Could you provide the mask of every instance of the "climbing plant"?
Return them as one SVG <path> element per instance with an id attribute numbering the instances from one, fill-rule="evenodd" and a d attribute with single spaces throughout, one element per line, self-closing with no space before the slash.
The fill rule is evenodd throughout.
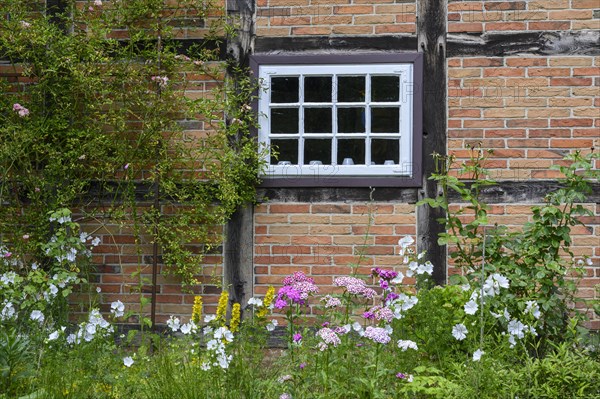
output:
<path id="1" fill-rule="evenodd" d="M 84 220 L 130 223 L 137 234 L 148 234 L 160 244 L 163 261 L 170 271 L 181 276 L 184 287 L 196 283 L 194 277 L 200 270 L 203 254 L 220 244 L 220 227 L 242 203 L 254 200 L 261 155 L 250 132 L 256 122 L 249 105 L 255 90 L 244 70 L 221 53 L 224 38 L 235 33 L 220 4 L 196 0 L 163 1 L 159 0 L 63 1 L 64 8 L 55 10 L 36 0 L 0 0 L 0 69 L 0 225 L 1 244 L 31 255 L 42 267 L 52 261 L 43 253 L 41 243 L 48 242 L 54 227 L 48 217 L 49 212 L 66 207 L 72 209 Z M 200 32 L 204 37 L 183 48 L 176 39 L 188 32 Z"/>

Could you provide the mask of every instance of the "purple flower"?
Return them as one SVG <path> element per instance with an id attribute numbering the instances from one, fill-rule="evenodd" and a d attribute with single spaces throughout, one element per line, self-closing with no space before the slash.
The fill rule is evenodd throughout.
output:
<path id="1" fill-rule="evenodd" d="M 297 333 L 293 335 L 293 342 L 296 343 L 300 343 L 300 342 L 302 339 L 302 335 L 299 333 Z"/>
<path id="2" fill-rule="evenodd" d="M 29 110 L 18 103 L 14 103 L 16 104 L 13 104 L 13 111 L 17 112 L 19 116 L 20 117 L 24 117 L 29 115 Z"/>
<path id="3" fill-rule="evenodd" d="M 326 321 L 327 322 L 323 322 L 322 325 L 322 327 L 326 327 L 329 326 L 330 323 Z"/>
<path id="4" fill-rule="evenodd" d="M 375 316 L 373 312 L 369 311 L 367 311 L 363 313 L 363 317 L 370 320 L 370 319 L 374 319 Z"/>
<path id="5" fill-rule="evenodd" d="M 335 278 L 334 281 L 334 285 L 337 286 L 344 287 L 350 294 L 359 295 L 369 299 L 373 298 L 377 294 L 374 290 L 366 287 L 366 283 L 362 280 L 353 277 L 347 276 Z"/>
<path id="6" fill-rule="evenodd" d="M 379 276 L 380 278 L 388 281 L 394 279 L 399 274 L 393 270 L 383 269 L 377 268 L 373 268 L 371 269 L 373 276 Z"/>
<path id="7" fill-rule="evenodd" d="M 389 285 L 388 281 L 384 280 L 385 279 L 380 279 L 379 282 L 380 287 L 385 290 L 389 288 Z"/>
<path id="8" fill-rule="evenodd" d="M 400 372 L 396 374 L 396 377 L 401 379 L 405 379 L 406 377 L 407 376 L 403 373 Z"/>
<path id="9" fill-rule="evenodd" d="M 305 368 L 307 364 L 305 362 L 301 362 L 303 363 L 300 363 L 299 367 L 300 369 L 304 369 Z"/>
<path id="10" fill-rule="evenodd" d="M 324 341 L 319 345 L 319 349 L 322 351 L 328 348 L 328 345 L 332 345 L 335 347 L 341 343 L 341 341 L 337 334 L 331 329 L 326 327 L 319 330 L 316 334 L 319 337 Z"/>
<path id="11" fill-rule="evenodd" d="M 314 283 L 313 279 L 305 276 L 302 272 L 296 272 L 292 275 L 286 277 L 283 281 L 284 286 L 279 289 L 275 305 L 276 308 L 281 309 L 287 306 L 288 302 L 302 305 L 306 305 L 309 294 L 318 293 L 318 288 Z"/>

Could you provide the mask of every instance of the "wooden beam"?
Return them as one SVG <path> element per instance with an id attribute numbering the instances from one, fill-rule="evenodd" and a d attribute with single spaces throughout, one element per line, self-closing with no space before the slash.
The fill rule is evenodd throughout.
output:
<path id="1" fill-rule="evenodd" d="M 253 264 L 253 235 L 254 231 L 253 220 L 254 208 L 252 204 L 246 204 L 239 207 L 225 226 L 225 236 L 223 248 L 224 287 L 230 291 L 230 302 L 242 303 L 242 309 L 253 294 L 254 273 Z M 254 35 L 254 22 L 255 4 L 254 0 L 227 0 L 228 17 L 238 28 L 235 36 L 227 38 L 227 57 L 235 63 L 247 67 L 252 50 Z M 235 75 L 230 76 L 235 80 Z"/>
<path id="2" fill-rule="evenodd" d="M 417 0 L 417 27 L 418 51 L 424 53 L 423 77 L 423 181 L 422 188 L 419 192 L 419 198 L 435 198 L 438 193 L 437 184 L 428 178 L 434 170 L 433 153 L 446 154 L 446 140 L 447 124 L 446 111 L 447 107 L 446 96 L 447 81 L 446 72 L 446 50 L 447 0 Z M 444 284 L 446 280 L 446 265 L 447 259 L 446 248 L 439 246 L 437 242 L 439 233 L 445 231 L 444 226 L 436 220 L 446 217 L 441 208 L 433 209 L 427 205 L 417 206 L 417 242 L 418 252 L 427 251 L 427 257 L 434 265 L 433 279 L 438 284 Z"/>
<path id="3" fill-rule="evenodd" d="M 596 56 L 600 55 L 600 31 L 592 30 L 583 30 L 579 31 L 531 32 L 480 34 L 448 34 L 448 57 L 473 56 L 492 56 L 496 57 L 511 56 L 523 54 L 540 55 L 583 55 Z"/>
<path id="4" fill-rule="evenodd" d="M 303 51 L 315 51 L 319 52 L 339 50 L 356 52 L 361 50 L 368 51 L 378 50 L 392 52 L 415 51 L 417 39 L 415 35 L 398 35 L 390 36 L 383 35 L 375 37 L 370 36 L 340 37 L 325 36 L 303 37 L 257 37 L 255 40 L 255 53 L 287 53 Z"/>

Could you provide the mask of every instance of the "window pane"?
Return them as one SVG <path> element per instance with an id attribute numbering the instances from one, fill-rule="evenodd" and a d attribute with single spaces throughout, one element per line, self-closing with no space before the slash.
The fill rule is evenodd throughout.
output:
<path id="1" fill-rule="evenodd" d="M 304 143 L 304 163 L 309 165 L 311 161 L 320 161 L 324 164 L 331 164 L 331 143 L 332 143 L 331 139 L 306 139 Z"/>
<path id="2" fill-rule="evenodd" d="M 332 102 L 332 77 L 305 77 L 304 84 L 304 102 Z"/>
<path id="3" fill-rule="evenodd" d="M 304 108 L 304 132 L 309 133 L 332 133 L 332 108 Z"/>
<path id="4" fill-rule="evenodd" d="M 365 109 L 362 107 L 358 108 L 338 108 L 337 112 L 338 116 L 338 132 L 343 133 L 365 133 Z"/>
<path id="5" fill-rule="evenodd" d="M 386 161 L 393 161 L 394 164 L 397 165 L 399 161 L 399 139 L 371 139 L 371 162 L 377 165 L 382 165 L 386 163 Z"/>
<path id="6" fill-rule="evenodd" d="M 289 162 L 292 164 L 298 164 L 298 140 L 292 139 L 277 139 L 275 140 L 271 140 L 271 155 L 270 162 L 273 166 L 273 164 L 281 163 L 283 164 Z M 274 156 L 274 152 L 278 154 L 278 156 Z"/>
<path id="7" fill-rule="evenodd" d="M 271 103 L 294 103 L 299 101 L 299 77 L 273 77 L 271 80 Z"/>
<path id="8" fill-rule="evenodd" d="M 365 164 L 365 143 L 364 139 L 338 139 L 338 144 L 337 163 L 340 165 L 344 164 L 344 160 L 348 158 L 352 159 L 352 164 Z"/>
<path id="9" fill-rule="evenodd" d="M 371 101 L 376 102 L 386 102 L 399 101 L 399 76 L 372 76 L 371 81 Z"/>
<path id="10" fill-rule="evenodd" d="M 270 121 L 271 127 L 270 132 L 275 134 L 280 133 L 298 133 L 299 112 L 298 108 L 272 108 L 271 111 L 271 116 Z"/>
<path id="11" fill-rule="evenodd" d="M 348 77 L 338 77 L 338 95 L 337 102 L 365 102 L 365 76 L 350 76 Z"/>
<path id="12" fill-rule="evenodd" d="M 399 107 L 393 107 L 395 108 L 389 107 L 381 108 L 373 107 L 371 111 L 371 132 L 376 133 L 399 133 Z"/>

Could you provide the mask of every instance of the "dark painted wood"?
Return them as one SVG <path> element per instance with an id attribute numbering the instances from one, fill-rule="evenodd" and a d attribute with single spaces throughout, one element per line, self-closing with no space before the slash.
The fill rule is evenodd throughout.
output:
<path id="1" fill-rule="evenodd" d="M 257 195 L 258 199 L 266 199 L 278 202 L 305 202 L 309 203 L 328 202 L 365 202 L 370 200 L 371 190 L 369 187 L 352 188 L 324 188 L 320 187 L 300 188 L 288 188 L 262 188 L 258 190 Z M 417 199 L 417 189 L 413 188 L 375 188 L 372 195 L 373 200 L 381 202 L 412 203 L 416 203 Z"/>
<path id="2" fill-rule="evenodd" d="M 254 46 L 255 53 L 281 54 L 305 51 L 306 52 L 318 52 L 325 53 L 334 50 L 355 52 L 361 50 L 367 51 L 374 50 L 387 51 L 397 53 L 403 51 L 416 51 L 417 38 L 413 35 L 400 36 L 402 35 L 382 35 L 377 37 L 369 36 L 343 37 L 333 36 L 297 37 L 290 36 L 286 37 L 256 37 Z"/>
<path id="3" fill-rule="evenodd" d="M 543 202 L 546 195 L 550 193 L 554 192 L 563 187 L 559 181 L 551 180 L 546 180 L 542 181 L 502 181 L 495 185 L 486 187 L 481 190 L 480 197 L 481 201 L 490 204 L 531 204 Z M 600 204 L 600 182 L 591 183 L 592 192 L 586 196 L 586 203 L 593 203 Z M 449 195 L 449 201 L 456 203 L 461 203 L 461 197 L 452 191 Z"/>
<path id="4" fill-rule="evenodd" d="M 225 226 L 225 237 L 223 248 L 224 287 L 230 291 L 230 302 L 245 304 L 252 297 L 253 291 L 253 235 L 254 231 L 253 220 L 254 205 L 246 204 L 239 207 Z M 255 0 L 227 0 L 228 17 L 233 19 L 237 27 L 235 35 L 227 38 L 227 58 L 235 65 L 248 66 L 254 38 L 254 22 Z M 236 82 L 236 68 L 229 68 L 228 73 L 234 82 Z M 232 145 L 236 141 L 240 137 L 231 137 Z"/>
<path id="5" fill-rule="evenodd" d="M 444 155 L 446 151 L 447 124 L 446 111 L 447 107 L 446 96 L 447 79 L 446 72 L 446 44 L 447 0 L 420 0 L 417 4 L 417 26 L 418 50 L 424 54 L 423 76 L 425 77 L 423 84 L 423 174 L 422 188 L 419 192 L 419 198 L 435 198 L 439 192 L 436 182 L 427 179 L 435 169 L 431 154 L 436 153 Z M 441 208 L 433 209 L 427 205 L 417 206 L 417 247 L 419 252 L 427 250 L 427 257 L 434 265 L 433 279 L 438 284 L 444 284 L 446 280 L 446 266 L 447 258 L 445 246 L 439 246 L 437 242 L 439 234 L 445 231 L 444 224 L 438 222 L 438 218 L 445 219 L 445 213 Z"/>
<path id="6" fill-rule="evenodd" d="M 448 57 L 473 56 L 490 56 L 499 57 L 523 54 L 544 55 L 600 55 L 600 31 L 593 30 L 575 31 L 533 32 L 479 34 L 448 34 L 447 40 L 448 50 Z"/>

